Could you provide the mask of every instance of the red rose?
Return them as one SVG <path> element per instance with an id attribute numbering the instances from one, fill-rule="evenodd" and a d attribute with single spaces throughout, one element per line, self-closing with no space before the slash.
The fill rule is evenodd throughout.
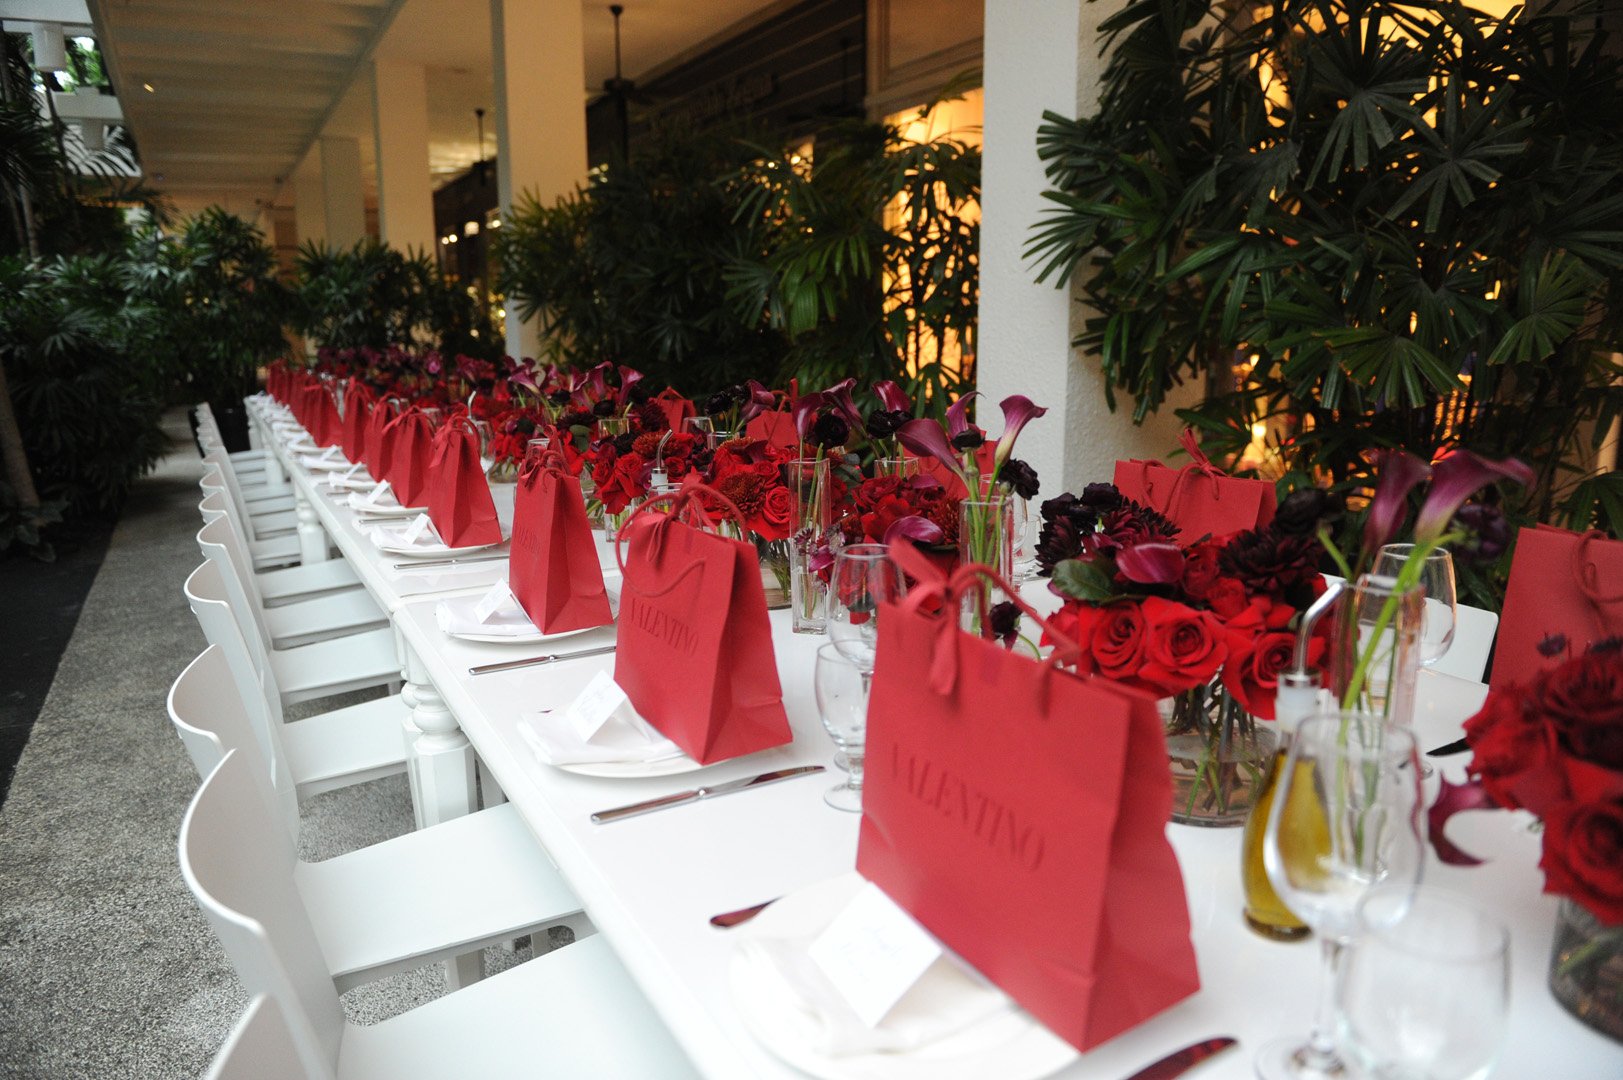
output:
<path id="1" fill-rule="evenodd" d="M 856 506 L 863 511 L 871 511 L 887 498 L 898 494 L 903 480 L 893 476 L 882 476 L 864 480 L 858 487 L 855 498 Z"/>
<path id="2" fill-rule="evenodd" d="M 1212 587 L 1220 580 L 1218 557 L 1222 545 L 1208 541 L 1194 546 L 1185 551 L 1185 561 L 1181 585 L 1185 595 L 1195 601 L 1205 601 Z"/>
<path id="3" fill-rule="evenodd" d="M 1233 618 L 1246 609 L 1249 602 L 1244 586 L 1235 578 L 1220 578 L 1208 587 L 1205 597 L 1206 602 L 1216 614 L 1225 619 Z"/>
<path id="4" fill-rule="evenodd" d="M 892 495 L 881 499 L 871 511 L 863 514 L 861 518 L 863 531 L 869 542 L 880 543 L 889 528 L 895 521 L 916 514 L 913 506 L 900 496 Z"/>
<path id="5" fill-rule="evenodd" d="M 1133 602 L 1117 602 L 1099 609 L 1101 615 L 1093 627 L 1088 642 L 1081 643 L 1092 652 L 1098 672 L 1105 677 L 1124 682 L 1132 682 L 1140 676 L 1146 649 L 1147 627 L 1143 608 Z"/>
<path id="6" fill-rule="evenodd" d="M 621 513 L 632 500 L 642 497 L 646 492 L 643 477 L 646 467 L 643 461 L 635 454 L 626 454 L 616 460 L 607 481 L 598 485 L 598 495 L 608 513 Z"/>
<path id="7" fill-rule="evenodd" d="M 1470 770 L 1498 805 L 1508 808 L 1526 808 L 1540 817 L 1570 797 L 1556 756 L 1552 731 L 1530 711 L 1526 688 L 1512 684 L 1491 691 L 1479 712 L 1464 723 L 1465 733 L 1473 752 Z"/>
<path id="8" fill-rule="evenodd" d="M 1568 897 L 1594 914 L 1605 925 L 1623 924 L 1623 800 L 1591 802 L 1569 802 L 1557 807 L 1544 820 L 1543 849 L 1540 866 L 1545 872 L 1544 892 Z"/>
<path id="9" fill-rule="evenodd" d="M 1540 674 L 1532 687 L 1531 708 L 1555 728 L 1562 748 L 1577 758 L 1609 769 L 1623 771 L 1623 653 L 1607 652 L 1586 654 Z"/>
<path id="10" fill-rule="evenodd" d="M 1274 719 L 1279 674 L 1292 666 L 1296 634 L 1282 631 L 1271 631 L 1256 637 L 1245 648 L 1236 648 L 1232 638 L 1230 642 L 1230 654 L 1224 666 L 1222 677 L 1224 686 L 1239 704 L 1252 715 L 1267 720 Z M 1316 636 L 1310 641 L 1309 666 L 1316 667 L 1322 659 L 1324 640 Z"/>
<path id="11" fill-rule="evenodd" d="M 794 509 L 794 500 L 786 487 L 775 485 L 766 492 L 761 504 L 761 509 L 752 526 L 766 540 L 786 539 L 790 536 Z"/>
<path id="12" fill-rule="evenodd" d="M 1143 600 L 1143 616 L 1149 626 L 1144 645 L 1144 663 L 1139 672 L 1140 679 L 1165 694 L 1175 694 L 1210 681 L 1227 657 L 1228 650 L 1219 624 L 1207 613 L 1156 596 Z"/>

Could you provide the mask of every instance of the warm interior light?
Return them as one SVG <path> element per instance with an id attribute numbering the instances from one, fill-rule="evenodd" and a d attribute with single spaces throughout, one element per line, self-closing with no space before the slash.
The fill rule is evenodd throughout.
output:
<path id="1" fill-rule="evenodd" d="M 480 223 L 476 220 L 470 220 L 465 223 L 463 230 L 463 235 L 472 237 L 479 234 L 480 230 Z"/>

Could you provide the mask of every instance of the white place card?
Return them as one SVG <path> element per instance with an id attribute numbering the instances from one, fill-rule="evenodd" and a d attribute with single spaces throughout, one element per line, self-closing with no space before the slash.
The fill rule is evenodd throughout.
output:
<path id="1" fill-rule="evenodd" d="M 849 904 L 809 946 L 807 954 L 866 1025 L 874 1028 L 944 953 L 939 943 L 876 885 L 866 882 Z"/>
<path id="2" fill-rule="evenodd" d="M 495 614 L 511 602 L 516 602 L 506 580 L 499 580 L 475 604 L 474 610 L 476 617 L 481 624 L 488 623 Z"/>
<path id="3" fill-rule="evenodd" d="M 599 671 L 567 710 L 567 718 L 582 741 L 590 741 L 628 699 L 625 693 L 607 672 Z"/>
<path id="4" fill-rule="evenodd" d="M 363 466 L 363 463 L 357 463 L 341 474 L 335 472 L 330 474 L 328 480 L 329 486 L 334 489 L 338 489 L 342 487 L 358 473 Z"/>
<path id="5" fill-rule="evenodd" d="M 403 541 L 408 544 L 414 544 L 426 536 L 437 540 L 438 535 L 434 528 L 431 520 L 427 514 L 418 514 L 403 533 Z"/>
<path id="6" fill-rule="evenodd" d="M 335 445 L 326 449 L 317 460 L 328 461 L 335 459 L 339 453 L 340 448 Z"/>
<path id="7" fill-rule="evenodd" d="M 377 504 L 390 490 L 390 483 L 385 480 L 378 483 L 363 501 L 362 506 L 372 506 Z"/>

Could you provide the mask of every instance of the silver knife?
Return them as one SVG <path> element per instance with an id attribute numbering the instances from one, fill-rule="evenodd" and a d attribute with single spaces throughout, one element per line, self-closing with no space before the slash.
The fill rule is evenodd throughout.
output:
<path id="1" fill-rule="evenodd" d="M 823 765 L 811 765 L 778 770 L 754 776 L 697 788 L 592 814 L 590 819 L 595 823 L 602 824 L 663 809 L 762 786 L 796 777 L 826 771 Z"/>
<path id="2" fill-rule="evenodd" d="M 578 658 L 602 655 L 614 652 L 617 644 L 609 644 L 604 646 L 564 653 L 554 654 L 470 667 L 468 671 L 470 676 L 474 676 L 541 665 Z"/>
<path id="3" fill-rule="evenodd" d="M 425 560 L 416 560 L 394 563 L 392 568 L 398 571 L 405 571 L 423 568 L 434 568 L 451 565 L 458 565 L 487 562 L 504 561 L 510 557 L 507 553 L 493 555 L 453 558 L 444 558 Z"/>
<path id="4" fill-rule="evenodd" d="M 1183 1048 L 1156 1061 L 1128 1077 L 1124 1080 L 1171 1080 L 1211 1057 L 1237 1044 L 1237 1040 L 1232 1037 L 1223 1036 L 1207 1039 Z"/>

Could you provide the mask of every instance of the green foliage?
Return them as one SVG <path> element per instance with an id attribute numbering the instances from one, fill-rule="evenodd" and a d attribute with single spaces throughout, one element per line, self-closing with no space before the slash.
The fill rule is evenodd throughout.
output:
<path id="1" fill-rule="evenodd" d="M 914 399 L 939 412 L 972 385 L 978 286 L 980 151 L 961 140 L 940 135 L 914 141 L 895 126 L 845 122 L 833 125 L 817 139 L 811 164 L 761 148 L 731 184 L 739 221 L 750 227 L 751 239 L 729 269 L 729 297 L 741 317 L 783 332 L 791 342 L 786 368 L 808 386 L 823 386 L 853 375 L 861 386 L 894 377 Z M 940 342 L 961 359 L 959 365 L 942 364 Z M 928 124 L 932 109 L 928 106 L 918 114 Z"/>
<path id="2" fill-rule="evenodd" d="M 130 348 L 141 332 L 136 324 L 142 316 L 124 306 L 123 267 L 109 256 L 81 256 L 26 263 L 16 260 L 0 260 L 0 293 L 8 299 L 0 308 L 0 352 L 25 446 L 41 496 L 72 515 L 116 515 L 134 479 L 156 462 L 167 444 L 160 426 L 164 392 L 160 368 L 144 363 Z M 26 542 L 28 538 L 19 525 L 13 537 Z"/>
<path id="3" fill-rule="evenodd" d="M 529 195 L 522 199 L 497 236 L 498 288 L 518 301 L 522 315 L 539 319 L 549 358 L 574 367 L 587 367 L 607 359 L 639 369 L 652 380 L 700 395 L 749 378 L 775 379 L 786 347 L 782 335 L 755 320 L 739 320 L 726 304 L 726 272 L 752 238 L 748 227 L 735 220 L 735 204 L 720 180 L 742 168 L 755 152 L 748 144 L 724 134 L 671 129 L 640 143 L 630 162 L 614 161 L 577 194 L 546 207 Z"/>
<path id="4" fill-rule="evenodd" d="M 327 347 L 384 349 L 392 345 L 436 349 L 448 355 L 462 354 L 490 359 L 501 356 L 504 343 L 488 316 L 462 286 L 445 280 L 428 254 L 404 254 L 369 238 L 346 250 L 334 250 L 323 245 L 305 244 L 297 259 L 298 293 L 293 323 L 305 334 Z"/>
<path id="5" fill-rule="evenodd" d="M 1425 457 L 1450 444 L 1529 460 L 1540 474 L 1536 489 L 1516 498 L 1519 517 L 1620 520 L 1616 481 L 1574 473 L 1570 463 L 1588 459 L 1623 406 L 1613 353 L 1623 342 L 1623 65 L 1588 31 L 1592 9 L 1492 17 L 1454 0 L 1420 4 L 1381 0 L 1285 0 L 1268 8 L 1194 0 L 1134 0 L 1104 25 L 1111 52 L 1098 114 L 1076 120 L 1048 114 L 1038 132 L 1053 187 L 1029 248 L 1042 278 L 1062 283 L 1084 266 L 1083 298 L 1095 313 L 1075 343 L 1097 355 L 1112 389 L 1132 396 L 1139 420 L 1183 380 L 1212 376 L 1206 402 L 1179 414 L 1202 430 L 1209 449 L 1238 454 L 1259 421 L 1280 435 L 1280 466 L 1289 483 L 1328 479 L 1345 490 L 1367 487 L 1371 449 L 1399 445 Z M 1248 380 L 1233 377 L 1236 358 L 1257 357 Z"/>

